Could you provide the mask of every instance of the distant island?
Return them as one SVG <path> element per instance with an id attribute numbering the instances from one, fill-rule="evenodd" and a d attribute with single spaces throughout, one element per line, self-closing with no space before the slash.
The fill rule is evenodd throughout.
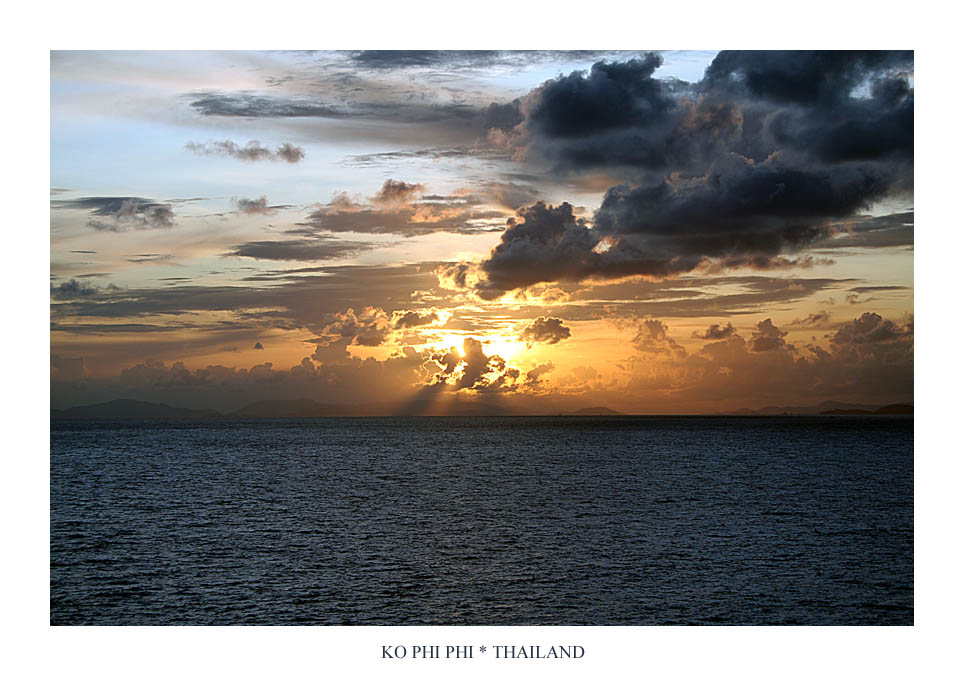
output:
<path id="1" fill-rule="evenodd" d="M 75 407 L 64 410 L 51 409 L 51 418 L 72 419 L 193 419 L 216 418 L 225 417 L 219 412 L 212 409 L 193 409 L 173 407 L 165 404 L 160 404 L 128 399 L 118 399 L 102 403 Z"/>
<path id="2" fill-rule="evenodd" d="M 801 415 L 805 416 L 820 415 L 913 415 L 913 403 L 897 403 L 884 406 L 856 403 L 850 403 L 828 400 L 814 406 L 786 406 L 782 407 L 770 406 L 759 409 L 740 409 L 736 411 L 726 412 L 720 415 L 746 416 Z"/>
<path id="3" fill-rule="evenodd" d="M 822 411 L 820 415 L 913 415 L 913 404 L 904 403 L 902 404 L 894 404 L 881 407 L 874 410 L 854 409 L 834 409 Z"/>
<path id="4" fill-rule="evenodd" d="M 442 410 L 410 404 L 385 414 L 391 407 L 386 404 L 379 407 L 339 404 L 323 404 L 311 399 L 264 400 L 251 403 L 226 414 L 213 409 L 192 409 L 130 399 L 117 399 L 111 401 L 62 409 L 51 409 L 51 419 L 140 419 L 144 420 L 265 419 L 340 417 L 352 417 L 376 415 L 395 415 L 404 416 L 437 415 L 474 417 L 487 416 L 553 415 L 553 412 L 508 409 L 480 402 L 456 402 Z M 817 406 L 803 407 L 767 407 L 755 410 L 743 409 L 716 415 L 747 416 L 802 415 L 913 415 L 913 403 L 901 403 L 881 406 L 826 401 Z M 605 407 L 598 406 L 554 413 L 558 416 L 623 416 L 627 414 Z"/>
<path id="5" fill-rule="evenodd" d="M 276 419 L 375 416 L 387 415 L 414 416 L 422 415 L 481 416 L 547 415 L 533 411 L 508 409 L 497 405 L 478 402 L 454 402 L 442 412 L 437 412 L 428 406 L 422 406 L 418 401 L 394 407 L 386 403 L 378 405 L 325 404 L 309 399 L 275 400 L 262 400 L 248 404 L 226 414 L 212 409 L 192 409 L 128 399 L 117 399 L 106 402 L 63 409 L 51 409 L 51 419 L 145 419 L 149 420 L 244 419 Z M 575 413 L 572 415 L 616 415 L 608 409 L 601 409 L 607 413 Z"/>

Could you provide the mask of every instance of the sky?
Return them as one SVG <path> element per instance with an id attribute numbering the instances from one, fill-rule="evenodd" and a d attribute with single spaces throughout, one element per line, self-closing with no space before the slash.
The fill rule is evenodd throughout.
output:
<path id="1" fill-rule="evenodd" d="M 876 406 L 913 400 L 914 60 L 912 52 L 495 52 L 74 52 L 50 54 L 50 322 L 51 406 L 58 408 L 122 398 L 229 411 L 259 400 L 306 398 L 378 414 L 463 412 L 551 413 L 601 405 L 626 413 L 706 413 L 836 401 Z"/>

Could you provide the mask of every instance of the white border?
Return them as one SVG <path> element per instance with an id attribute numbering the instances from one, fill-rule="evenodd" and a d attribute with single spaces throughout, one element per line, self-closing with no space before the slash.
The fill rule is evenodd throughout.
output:
<path id="1" fill-rule="evenodd" d="M 957 216 L 960 96 L 957 21 L 938 3 L 861 3 L 685 2 L 653 7 L 645 3 L 624 4 L 486 2 L 470 6 L 447 2 L 320 4 L 273 2 L 200 3 L 177 0 L 157 5 L 110 2 L 16 6 L 8 10 L 4 67 L 8 198 L 14 208 L 7 224 L 5 354 L 12 370 L 2 391 L 8 419 L 3 507 L 7 531 L 4 570 L 8 596 L 4 614 L 10 673 L 135 674 L 428 672 L 490 673 L 493 666 L 482 659 L 384 662 L 379 655 L 381 644 L 582 643 L 588 655 L 581 660 L 499 660 L 500 670 L 579 673 L 600 669 L 613 673 L 833 674 L 854 673 L 898 674 L 939 672 L 942 663 L 959 663 L 950 637 L 960 623 L 958 488 L 961 444 L 950 425 L 960 371 L 956 337 L 962 335 L 956 300 L 961 239 Z M 355 628 L 49 628 L 49 453 L 48 312 L 49 54 L 49 49 L 159 49 L 182 48 L 226 49 L 241 48 L 848 48 L 917 48 L 915 82 L 917 124 L 917 288 L 916 573 L 916 627 L 910 628 Z"/>

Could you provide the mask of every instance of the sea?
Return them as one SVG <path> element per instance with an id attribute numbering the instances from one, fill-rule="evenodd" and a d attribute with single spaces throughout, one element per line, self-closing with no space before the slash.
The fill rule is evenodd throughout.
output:
<path id="1" fill-rule="evenodd" d="M 50 484 L 50 624 L 59 625 L 910 625 L 914 623 L 913 423 L 910 417 L 825 415 L 812 417 L 446 417 L 175 421 L 52 420 Z"/>

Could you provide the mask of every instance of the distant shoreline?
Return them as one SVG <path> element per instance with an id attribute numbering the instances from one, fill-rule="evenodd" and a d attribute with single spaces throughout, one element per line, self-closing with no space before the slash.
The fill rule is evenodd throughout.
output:
<path id="1" fill-rule="evenodd" d="M 629 414 L 602 407 L 590 407 L 568 412 L 511 411 L 483 405 L 458 405 L 446 412 L 421 412 L 401 410 L 396 413 L 373 413 L 356 407 L 327 405 L 309 400 L 276 400 L 253 403 L 227 414 L 211 409 L 190 409 L 136 400 L 120 399 L 97 404 L 50 410 L 51 420 L 265 420 L 343 418 L 488 417 L 612 418 L 649 417 L 731 417 L 735 418 L 844 416 L 863 417 L 892 416 L 913 417 L 913 403 L 893 404 L 881 407 L 843 404 L 829 401 L 814 407 L 792 407 L 707 413 L 659 413 Z"/>

